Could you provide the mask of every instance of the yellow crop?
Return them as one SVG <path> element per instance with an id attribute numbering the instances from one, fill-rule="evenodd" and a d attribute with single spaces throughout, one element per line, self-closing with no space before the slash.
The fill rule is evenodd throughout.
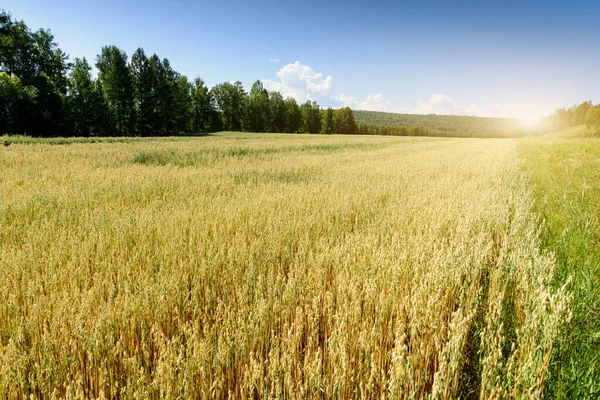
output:
<path id="1" fill-rule="evenodd" d="M 552 255 L 540 252 L 532 198 L 520 173 L 514 140 L 443 139 L 382 137 L 231 134 L 204 138 L 65 145 L 17 144 L 0 148 L 0 398 L 224 398 L 456 398 L 474 394 L 480 398 L 541 397 L 548 358 L 558 330 L 569 314 L 567 292 L 549 289 L 555 263 Z"/>

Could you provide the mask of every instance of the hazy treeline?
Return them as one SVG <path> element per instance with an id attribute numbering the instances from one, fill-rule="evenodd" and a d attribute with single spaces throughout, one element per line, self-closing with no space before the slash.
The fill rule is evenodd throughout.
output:
<path id="1" fill-rule="evenodd" d="M 69 61 L 69 56 L 59 48 L 50 31 L 41 29 L 33 33 L 23 21 L 15 21 L 8 12 L 0 11 L 0 132 L 44 136 L 91 136 L 108 135 L 131 136 L 153 136 L 225 130 L 233 131 L 305 133 L 356 133 L 356 125 L 350 108 L 322 110 L 314 100 L 300 105 L 292 98 L 284 99 L 280 92 L 268 92 L 260 81 L 256 81 L 248 93 L 240 82 L 224 82 L 209 89 L 200 77 L 192 81 L 172 68 L 168 59 L 162 59 L 156 54 L 149 56 L 139 47 L 129 59 L 125 52 L 115 46 L 104 46 L 95 60 L 97 78 L 92 72 L 92 66 L 84 57 Z"/>
<path id="2" fill-rule="evenodd" d="M 367 135 L 378 135 L 401 136 L 432 136 L 431 132 L 425 128 L 420 126 L 389 126 L 373 124 L 362 124 L 358 123 L 357 126 L 357 133 Z"/>
<path id="3" fill-rule="evenodd" d="M 575 105 L 568 109 L 564 108 L 558 109 L 551 115 L 544 118 L 544 123 L 553 130 L 559 130 L 578 125 L 586 124 L 587 126 L 593 134 L 600 135 L 600 104 L 594 106 L 590 100 L 577 105 Z"/>
<path id="4" fill-rule="evenodd" d="M 466 137 L 514 137 L 551 132 L 578 125 L 586 124 L 594 134 L 600 135 L 600 105 L 593 106 L 591 100 L 567 109 L 563 108 L 544 118 L 537 124 L 528 126 L 518 119 L 447 115 L 434 115 L 403 114 L 371 111 L 353 111 L 357 124 L 359 133 L 366 134 L 416 136 L 443 136 Z"/>
<path id="5" fill-rule="evenodd" d="M 403 136 L 418 136 L 441 137 L 511 137 L 525 134 L 525 131 L 514 133 L 517 131 L 509 131 L 506 133 L 498 133 L 487 131 L 480 131 L 467 129 L 463 130 L 458 129 L 454 130 L 444 129 L 446 130 L 428 128 L 421 126 L 386 125 L 368 124 L 363 124 L 359 123 L 357 126 L 357 133 L 368 135 L 380 135 Z"/>
<path id="6" fill-rule="evenodd" d="M 448 115 L 441 115 L 431 114 L 427 115 L 394 113 L 371 111 L 354 111 L 355 118 L 359 127 L 364 127 L 365 133 L 376 132 L 382 132 L 376 134 L 396 134 L 405 135 L 405 129 L 415 131 L 420 136 L 465 137 L 514 137 L 532 134 L 541 133 L 546 130 L 543 126 L 531 127 L 524 125 L 522 121 L 517 119 Z M 417 126 L 423 130 L 416 130 Z M 403 132 L 401 133 L 388 133 L 390 132 Z"/>

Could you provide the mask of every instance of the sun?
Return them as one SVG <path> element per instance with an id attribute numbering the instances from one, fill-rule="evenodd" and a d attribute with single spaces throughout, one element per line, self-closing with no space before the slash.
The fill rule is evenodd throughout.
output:
<path id="1" fill-rule="evenodd" d="M 541 117 L 537 116 L 529 116 L 531 117 L 527 117 L 521 118 L 521 121 L 524 126 L 530 128 L 534 128 L 540 125 Z"/>

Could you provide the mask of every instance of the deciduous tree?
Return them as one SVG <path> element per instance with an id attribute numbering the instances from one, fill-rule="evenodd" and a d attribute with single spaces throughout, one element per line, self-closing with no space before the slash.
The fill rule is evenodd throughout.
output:
<path id="1" fill-rule="evenodd" d="M 285 133 L 298 133 L 302 128 L 302 112 L 301 112 L 298 104 L 294 98 L 289 97 L 285 99 L 286 113 L 286 126 Z"/>
<path id="2" fill-rule="evenodd" d="M 316 101 L 308 101 L 301 105 L 300 109 L 302 113 L 302 122 L 303 120 L 302 131 L 305 133 L 320 133 L 322 124 L 321 115 L 321 111 L 319 106 Z"/>
<path id="3" fill-rule="evenodd" d="M 106 46 L 102 48 L 101 53 L 97 58 L 96 66 L 99 72 L 98 77 L 103 89 L 105 97 L 114 117 L 116 130 L 119 135 L 125 135 L 133 133 L 134 111 L 134 91 L 132 74 L 127 64 L 127 57 L 126 53 L 115 46 Z"/>
<path id="4" fill-rule="evenodd" d="M 212 88 L 211 93 L 215 99 L 218 109 L 221 113 L 222 118 L 223 128 L 230 131 L 241 131 L 242 125 L 242 119 L 244 115 L 244 109 L 246 93 L 241 82 L 237 81 L 234 83 L 226 82 L 219 84 Z"/>

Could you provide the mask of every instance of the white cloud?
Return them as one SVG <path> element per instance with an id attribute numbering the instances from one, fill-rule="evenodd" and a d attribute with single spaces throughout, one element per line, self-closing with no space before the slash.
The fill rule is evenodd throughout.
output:
<path id="1" fill-rule="evenodd" d="M 300 103 L 310 100 L 317 100 L 325 105 L 337 102 L 356 110 L 381 111 L 417 114 L 464 115 L 509 118 L 517 118 L 530 120 L 538 118 L 552 111 L 531 103 L 508 102 L 494 104 L 488 107 L 482 107 L 475 104 L 465 105 L 450 96 L 443 94 L 435 94 L 423 101 L 417 101 L 418 107 L 396 107 L 381 94 L 369 94 L 364 100 L 360 100 L 355 97 L 342 94 L 334 97 L 333 90 L 333 79 L 331 75 L 326 76 L 307 65 L 306 66 L 298 61 L 283 66 L 276 74 L 277 80 L 265 79 L 261 80 L 266 89 L 273 91 L 278 91 L 285 97 L 293 97 Z M 279 59 L 271 59 L 272 62 L 279 62 Z"/>
<path id="2" fill-rule="evenodd" d="M 269 60 L 274 63 L 279 63 L 280 61 L 280 59 L 273 59 L 275 58 Z"/>
<path id="3" fill-rule="evenodd" d="M 387 99 L 381 94 L 369 94 L 364 101 L 360 101 L 353 96 L 346 96 L 342 94 L 336 97 L 336 100 L 340 101 L 343 105 L 358 110 L 395 112 L 415 114 L 463 115 L 477 115 L 481 112 L 476 105 L 464 106 L 454 99 L 449 96 L 441 94 L 435 94 L 425 101 L 418 101 L 418 107 L 402 107 L 404 108 L 393 107 L 391 101 Z"/>
<path id="4" fill-rule="evenodd" d="M 330 75 L 324 78 L 323 74 L 315 71 L 309 66 L 301 64 L 298 60 L 294 63 L 290 63 L 281 68 L 277 73 L 278 80 L 262 79 L 263 85 L 269 90 L 279 90 L 284 97 L 288 96 L 293 97 L 299 102 L 303 102 L 310 99 L 313 99 L 315 95 L 320 96 L 330 96 L 332 89 L 332 76 Z"/>
<path id="5" fill-rule="evenodd" d="M 506 118 L 514 118 L 528 120 L 535 120 L 545 115 L 549 114 L 552 110 L 547 110 L 540 106 L 532 103 L 514 102 L 497 103 L 487 107 L 482 107 L 475 105 L 463 105 L 456 100 L 449 96 L 441 94 L 435 94 L 426 101 L 418 101 L 419 107 L 415 108 L 405 108 L 399 111 L 418 114 L 462 115 L 469 115 L 485 117 Z"/>
<path id="6" fill-rule="evenodd" d="M 280 92 L 283 97 L 290 97 L 295 98 L 297 102 L 302 103 L 313 98 L 306 91 L 301 88 L 288 86 L 280 81 L 276 81 L 265 79 L 262 80 L 263 85 L 267 90 L 272 91 L 276 91 Z"/>
<path id="7" fill-rule="evenodd" d="M 91 75 L 94 80 L 98 79 L 99 71 L 97 67 L 93 64 L 92 63 L 90 74 L 91 72 Z"/>
<path id="8" fill-rule="evenodd" d="M 330 75 L 323 79 L 323 74 L 315 71 L 309 66 L 301 64 L 298 60 L 294 64 L 291 63 L 284 66 L 277 72 L 277 76 L 283 84 L 290 86 L 305 86 L 306 91 L 310 93 L 317 93 L 323 95 L 328 95 L 332 88 L 332 76 Z"/>
<path id="9" fill-rule="evenodd" d="M 346 96 L 342 94 L 338 96 L 337 95 L 336 100 L 340 101 L 345 106 L 355 109 L 359 110 L 376 111 L 388 111 L 389 106 L 391 106 L 391 101 L 384 98 L 384 96 L 380 94 L 369 94 L 365 101 L 359 101 L 353 96 Z"/>
<path id="10" fill-rule="evenodd" d="M 460 115 L 468 115 L 484 117 L 505 118 L 513 118 L 533 121 L 551 113 L 552 109 L 547 109 L 537 104 L 522 102 L 513 102 L 497 103 L 487 107 L 482 107 L 474 104 L 470 105 L 464 105 L 453 98 L 449 96 L 441 94 L 435 94 L 425 101 L 418 101 L 418 107 L 414 108 L 407 107 L 395 110 L 396 112 L 416 114 Z"/>

